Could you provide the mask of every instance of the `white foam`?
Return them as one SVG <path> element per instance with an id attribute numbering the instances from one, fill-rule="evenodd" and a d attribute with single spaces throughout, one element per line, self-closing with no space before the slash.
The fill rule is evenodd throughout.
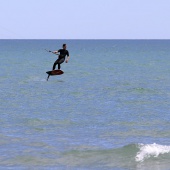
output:
<path id="1" fill-rule="evenodd" d="M 170 153 L 170 146 L 155 144 L 157 143 L 152 143 L 154 144 L 140 144 L 139 146 L 140 150 L 137 154 L 135 158 L 136 161 L 138 162 L 142 162 L 146 159 L 152 157 L 150 156 L 157 157 L 161 154 Z"/>

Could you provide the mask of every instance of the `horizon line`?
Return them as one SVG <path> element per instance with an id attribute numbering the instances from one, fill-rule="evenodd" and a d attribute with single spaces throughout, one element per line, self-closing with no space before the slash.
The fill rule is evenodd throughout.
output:
<path id="1" fill-rule="evenodd" d="M 154 38 L 155 39 L 150 38 L 144 39 L 146 38 L 141 38 L 137 39 L 139 38 L 134 39 L 136 38 L 132 39 L 134 38 L 124 39 L 123 38 L 117 39 L 118 38 L 114 39 L 109 39 L 105 38 L 107 39 L 98 38 L 94 39 L 96 38 L 90 39 L 85 39 L 81 38 L 83 39 L 79 38 L 77 39 L 69 38 L 71 39 L 65 38 L 61 39 L 57 39 L 51 38 L 53 39 L 43 38 L 39 38 L 41 39 L 35 38 L 4 38 L 0 39 L 1 40 L 170 40 L 170 39 L 163 39 L 165 38 L 161 39 L 162 38 L 158 39 Z"/>

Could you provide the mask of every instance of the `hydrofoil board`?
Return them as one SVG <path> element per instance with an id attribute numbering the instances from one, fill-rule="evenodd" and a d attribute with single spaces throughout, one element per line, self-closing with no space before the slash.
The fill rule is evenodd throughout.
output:
<path id="1" fill-rule="evenodd" d="M 62 70 L 54 70 L 50 71 L 45 72 L 48 74 L 47 80 L 48 82 L 49 77 L 52 76 L 56 75 L 60 75 L 64 73 Z"/>

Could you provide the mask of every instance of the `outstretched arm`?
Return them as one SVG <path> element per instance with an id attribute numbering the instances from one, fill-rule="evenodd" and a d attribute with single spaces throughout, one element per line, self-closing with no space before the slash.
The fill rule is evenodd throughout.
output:
<path id="1" fill-rule="evenodd" d="M 52 53 L 57 55 L 58 53 L 58 51 L 52 51 Z"/>

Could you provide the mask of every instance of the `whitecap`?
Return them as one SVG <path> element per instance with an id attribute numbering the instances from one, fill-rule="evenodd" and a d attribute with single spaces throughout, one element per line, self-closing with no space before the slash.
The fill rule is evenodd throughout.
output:
<path id="1" fill-rule="evenodd" d="M 154 143 L 152 144 L 139 144 L 139 148 L 140 150 L 137 154 L 135 158 L 136 161 L 138 162 L 142 162 L 146 159 L 152 157 L 157 157 L 162 154 L 169 153 L 170 153 L 170 146 L 165 145 L 161 145 Z"/>

